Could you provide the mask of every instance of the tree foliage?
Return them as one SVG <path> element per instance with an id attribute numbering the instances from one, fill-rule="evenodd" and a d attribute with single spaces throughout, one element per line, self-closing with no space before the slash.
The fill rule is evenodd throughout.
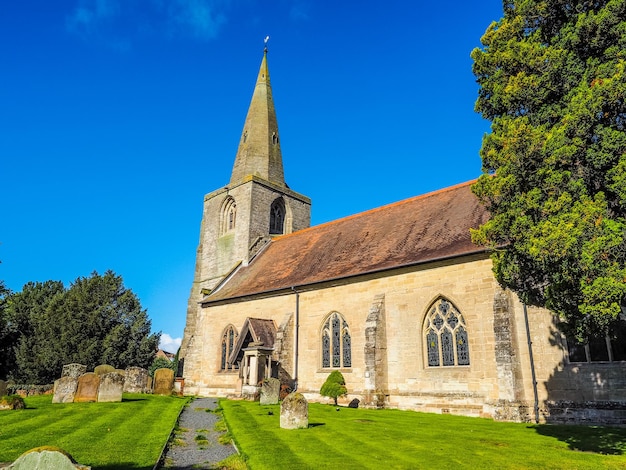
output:
<path id="1" fill-rule="evenodd" d="M 7 298 L 11 291 L 5 286 L 4 281 L 0 281 L 0 378 L 6 377 L 14 361 L 11 354 L 12 350 L 11 346 L 12 342 L 12 327 L 7 316 L 7 310 L 6 306 L 7 302 Z"/>
<path id="2" fill-rule="evenodd" d="M 338 397 L 345 396 L 347 393 L 347 389 L 345 385 L 345 379 L 340 371 L 332 371 L 320 389 L 320 395 L 332 398 L 334 399 L 334 404 L 337 405 L 337 401 Z"/>
<path id="3" fill-rule="evenodd" d="M 157 369 L 164 368 L 168 368 L 173 370 L 176 376 L 178 361 L 176 360 L 170 360 L 166 358 L 160 357 L 156 357 L 153 361 L 148 370 L 150 377 L 154 377 L 154 373 Z"/>
<path id="4" fill-rule="evenodd" d="M 604 332 L 619 316 L 626 294 L 626 0 L 583 1 L 557 0 L 513 0 L 504 2 L 504 17 L 489 26 L 481 40 L 483 46 L 472 51 L 474 73 L 480 86 L 475 109 L 492 122 L 491 132 L 484 137 L 481 152 L 484 172 L 472 189 L 491 212 L 491 219 L 472 234 L 474 241 L 493 249 L 494 273 L 501 284 L 517 292 L 526 303 L 548 307 L 558 314 L 568 328 L 580 339 L 593 332 Z"/>
<path id="5" fill-rule="evenodd" d="M 12 326 L 11 351 L 15 363 L 8 375 L 22 383 L 50 383 L 60 376 L 63 365 L 69 363 L 84 363 L 90 371 L 99 364 L 109 364 L 117 368 L 136 366 L 148 368 L 153 361 L 160 335 L 150 333 L 151 324 L 136 295 L 124 287 L 122 278 L 109 270 L 102 276 L 95 272 L 89 277 L 76 279 L 67 290 L 60 282 L 27 283 L 21 292 L 10 295 L 7 301 L 7 315 Z"/>

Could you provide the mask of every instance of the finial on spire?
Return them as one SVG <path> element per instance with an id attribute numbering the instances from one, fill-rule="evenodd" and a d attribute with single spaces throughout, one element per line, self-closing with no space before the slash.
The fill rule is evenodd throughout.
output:
<path id="1" fill-rule="evenodd" d="M 270 38 L 270 37 L 271 36 L 267 35 L 264 40 L 265 47 L 264 48 L 264 52 L 267 52 L 268 50 L 267 44 Z"/>

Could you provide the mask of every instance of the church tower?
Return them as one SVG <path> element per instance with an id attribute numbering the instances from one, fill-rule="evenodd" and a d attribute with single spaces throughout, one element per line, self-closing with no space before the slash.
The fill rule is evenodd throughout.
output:
<path id="1" fill-rule="evenodd" d="M 265 48 L 251 101 L 241 136 L 229 184 L 205 196 L 194 278 L 188 303 L 187 317 L 180 357 L 195 362 L 191 356 L 199 353 L 200 348 L 194 348 L 193 339 L 195 334 L 202 326 L 197 324 L 199 320 L 200 300 L 220 286 L 227 276 L 241 266 L 246 266 L 263 247 L 276 235 L 287 234 L 310 226 L 310 199 L 291 190 L 285 183 L 279 133 L 272 95 L 267 58 L 267 48 Z"/>

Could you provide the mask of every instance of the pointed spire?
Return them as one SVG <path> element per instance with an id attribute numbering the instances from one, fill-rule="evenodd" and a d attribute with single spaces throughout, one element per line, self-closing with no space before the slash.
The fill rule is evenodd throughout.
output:
<path id="1" fill-rule="evenodd" d="M 284 175 L 277 121 L 273 102 L 267 58 L 267 47 L 265 47 L 263 56 L 255 87 L 242 133 L 230 180 L 231 185 L 239 183 L 251 175 L 254 175 L 280 186 L 285 186 Z"/>

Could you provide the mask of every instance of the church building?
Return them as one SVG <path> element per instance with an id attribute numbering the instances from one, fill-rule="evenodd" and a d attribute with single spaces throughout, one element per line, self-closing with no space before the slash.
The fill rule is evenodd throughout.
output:
<path id="1" fill-rule="evenodd" d="M 471 181 L 320 225 L 310 227 L 311 199 L 291 189 L 285 181 L 278 128 L 265 49 L 228 185 L 205 195 L 195 271 L 180 354 L 186 392 L 203 396 L 256 397 L 263 379 L 277 376 L 285 389 L 300 391 L 310 400 L 327 402 L 318 392 L 329 374 L 337 369 L 344 375 L 348 392 L 344 404 L 357 397 L 361 406 L 398 408 L 419 411 L 489 417 L 497 420 L 626 424 L 626 355 L 622 337 L 569 348 L 567 340 L 558 330 L 555 317 L 550 311 L 524 305 L 515 294 L 500 287 L 493 275 L 488 251 L 471 243 L 470 232 L 490 217 L 471 191 Z"/>

